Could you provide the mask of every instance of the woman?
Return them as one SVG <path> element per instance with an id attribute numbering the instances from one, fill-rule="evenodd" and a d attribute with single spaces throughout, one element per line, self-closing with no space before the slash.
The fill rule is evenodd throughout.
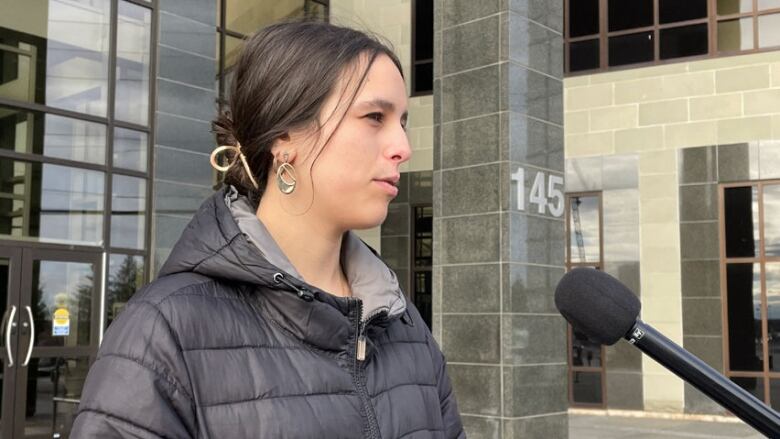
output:
<path id="1" fill-rule="evenodd" d="M 136 294 L 107 332 L 85 384 L 72 437 L 130 438 L 465 438 L 441 352 L 414 306 L 406 301 L 394 273 L 350 230 L 374 227 L 384 222 L 390 200 L 398 193 L 399 167 L 411 154 L 405 130 L 407 99 L 399 60 L 388 47 L 358 31 L 321 23 L 289 23 L 270 26 L 248 39 L 235 67 L 230 98 L 231 114 L 223 113 L 214 124 L 221 146 L 212 153 L 212 165 L 225 172 L 225 187 L 205 202 L 190 223 L 154 282 Z M 227 154 L 228 165 L 218 165 L 221 155 Z"/>

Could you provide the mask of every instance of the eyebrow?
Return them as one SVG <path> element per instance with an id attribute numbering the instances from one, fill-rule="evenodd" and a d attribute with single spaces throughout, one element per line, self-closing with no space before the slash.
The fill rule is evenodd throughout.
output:
<path id="1" fill-rule="evenodd" d="M 357 105 L 364 106 L 375 106 L 379 107 L 385 111 L 391 112 L 395 112 L 395 104 L 387 100 L 380 98 L 370 100 L 361 102 Z M 402 115 L 402 119 L 408 118 L 408 111 L 405 111 Z"/>

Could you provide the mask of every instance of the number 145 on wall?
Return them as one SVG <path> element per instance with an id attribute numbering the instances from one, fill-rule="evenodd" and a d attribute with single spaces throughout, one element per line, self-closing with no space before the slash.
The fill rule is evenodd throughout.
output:
<path id="1" fill-rule="evenodd" d="M 549 175 L 546 179 L 544 171 L 537 171 L 528 198 L 529 204 L 536 204 L 538 213 L 543 215 L 548 208 L 551 216 L 562 217 L 564 210 L 563 177 L 554 175 Z M 516 183 L 517 207 L 519 211 L 526 211 L 525 186 L 525 168 L 518 168 L 515 172 L 511 174 L 511 180 Z"/>

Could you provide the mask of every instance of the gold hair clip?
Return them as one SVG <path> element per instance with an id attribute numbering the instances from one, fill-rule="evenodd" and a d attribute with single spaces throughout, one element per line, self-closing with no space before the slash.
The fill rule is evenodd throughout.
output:
<path id="1" fill-rule="evenodd" d="M 215 169 L 221 172 L 225 172 L 235 163 L 236 157 L 241 161 L 245 170 L 255 189 L 259 189 L 259 186 L 254 178 L 245 156 L 241 151 L 240 146 L 241 148 L 240 142 L 235 145 L 221 145 L 213 150 L 210 156 L 210 163 Z M 217 155 L 227 150 L 232 150 L 236 153 L 234 159 L 225 166 L 219 165 L 217 162 Z"/>

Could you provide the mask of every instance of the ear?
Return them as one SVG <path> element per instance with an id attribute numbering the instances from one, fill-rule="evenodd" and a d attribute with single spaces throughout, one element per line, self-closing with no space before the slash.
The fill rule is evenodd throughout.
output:
<path id="1" fill-rule="evenodd" d="M 292 165 L 297 156 L 297 145 L 293 144 L 289 135 L 290 134 L 285 134 L 276 139 L 271 149 L 271 153 L 275 159 L 275 163 L 285 163 L 285 154 L 287 154 L 287 161 Z"/>

